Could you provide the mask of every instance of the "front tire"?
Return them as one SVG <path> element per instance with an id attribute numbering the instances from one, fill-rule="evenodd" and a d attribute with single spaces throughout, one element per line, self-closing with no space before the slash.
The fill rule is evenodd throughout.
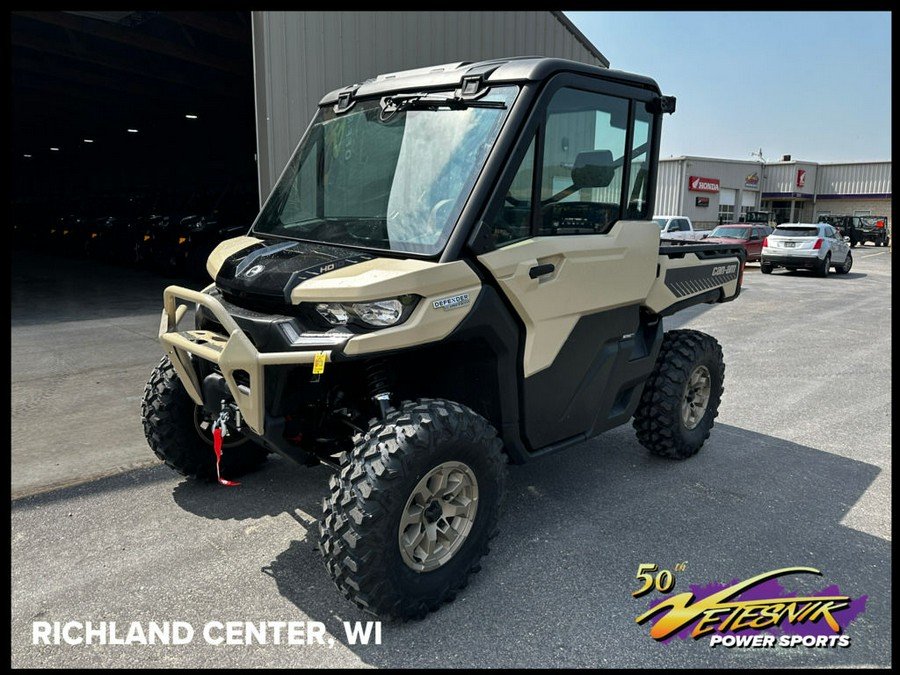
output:
<path id="1" fill-rule="evenodd" d="M 141 410 L 143 429 L 150 448 L 156 456 L 177 472 L 189 478 L 203 480 L 217 480 L 217 473 L 211 421 L 189 396 L 168 356 L 164 356 L 153 371 L 144 389 Z M 268 451 L 234 431 L 223 439 L 220 467 L 223 478 L 235 478 L 254 469 L 268 457 Z"/>
<path id="2" fill-rule="evenodd" d="M 415 402 L 407 401 L 355 438 L 353 450 L 341 457 L 342 470 L 330 480 L 330 496 L 324 500 L 319 543 L 327 571 L 342 594 L 361 609 L 388 620 L 418 619 L 455 598 L 488 550 L 488 541 L 495 533 L 506 483 L 506 461 L 496 431 L 484 418 L 464 406 L 445 400 L 423 399 Z"/>
<path id="3" fill-rule="evenodd" d="M 665 336 L 653 371 L 645 384 L 633 423 L 639 442 L 653 454 L 674 459 L 685 459 L 697 453 L 709 436 L 715 420 L 723 391 L 725 365 L 720 345 L 713 337 L 699 331 L 684 329 L 668 331 Z"/>

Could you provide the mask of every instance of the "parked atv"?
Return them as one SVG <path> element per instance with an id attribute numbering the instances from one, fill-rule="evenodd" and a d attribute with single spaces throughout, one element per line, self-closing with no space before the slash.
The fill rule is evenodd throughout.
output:
<path id="1" fill-rule="evenodd" d="M 745 255 L 740 245 L 662 241 L 649 209 L 654 202 L 662 115 L 676 107 L 651 78 L 554 58 L 515 58 L 394 73 L 335 91 L 323 97 L 315 118 L 247 234 L 218 244 L 205 264 L 212 283 L 200 291 L 172 285 L 166 289 L 159 337 L 166 351 L 144 390 L 143 429 L 154 453 L 182 475 L 231 483 L 274 452 L 300 463 L 334 467 L 320 522 L 319 545 L 329 574 L 342 594 L 364 610 L 388 619 L 420 618 L 456 596 L 485 555 L 500 520 L 508 465 L 535 460 L 631 421 L 642 446 L 662 458 L 685 459 L 697 453 L 711 433 L 723 390 L 724 360 L 717 340 L 696 330 L 663 330 L 664 318 L 691 305 L 731 301 L 739 295 Z M 194 328 L 179 327 L 189 307 L 193 307 Z"/>

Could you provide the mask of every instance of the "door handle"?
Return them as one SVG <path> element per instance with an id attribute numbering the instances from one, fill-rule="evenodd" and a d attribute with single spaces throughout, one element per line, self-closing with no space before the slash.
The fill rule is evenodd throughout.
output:
<path id="1" fill-rule="evenodd" d="M 529 271 L 529 276 L 531 279 L 535 279 L 541 276 L 551 273 L 555 270 L 555 265 L 551 263 L 543 264 L 532 267 Z"/>

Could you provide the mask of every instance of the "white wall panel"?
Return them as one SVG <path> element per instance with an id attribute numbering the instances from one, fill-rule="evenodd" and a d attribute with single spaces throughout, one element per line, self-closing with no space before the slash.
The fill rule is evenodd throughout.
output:
<path id="1" fill-rule="evenodd" d="M 891 193 L 892 187 L 891 162 L 875 162 L 871 163 L 837 164 L 829 164 L 819 165 L 817 192 L 824 195 L 835 194 L 867 195 L 874 194 L 882 195 Z"/>

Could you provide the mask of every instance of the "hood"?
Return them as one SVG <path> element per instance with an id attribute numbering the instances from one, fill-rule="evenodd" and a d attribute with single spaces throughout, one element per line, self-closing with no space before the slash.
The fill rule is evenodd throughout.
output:
<path id="1" fill-rule="evenodd" d="M 740 244 L 745 243 L 746 240 L 740 238 L 728 237 L 719 237 L 721 236 L 714 237 L 710 236 L 703 239 L 703 241 L 708 242 L 712 242 L 732 244 Z"/>
<path id="2" fill-rule="evenodd" d="M 226 257 L 219 268 L 215 278 L 216 285 L 224 291 L 240 296 L 252 296 L 290 303 L 291 291 L 302 282 L 328 272 L 376 258 L 374 255 L 345 248 L 307 242 L 283 241 L 274 242 L 258 241 Z"/>

